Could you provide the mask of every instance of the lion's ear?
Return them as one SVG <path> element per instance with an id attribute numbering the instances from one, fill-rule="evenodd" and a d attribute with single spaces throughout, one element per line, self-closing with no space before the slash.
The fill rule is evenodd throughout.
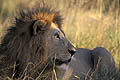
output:
<path id="1" fill-rule="evenodd" d="M 47 30 L 46 29 L 45 25 L 46 27 L 46 23 L 45 22 L 41 20 L 39 20 L 35 21 L 35 23 L 33 25 L 33 34 L 36 35 L 40 32 L 43 31 Z"/>

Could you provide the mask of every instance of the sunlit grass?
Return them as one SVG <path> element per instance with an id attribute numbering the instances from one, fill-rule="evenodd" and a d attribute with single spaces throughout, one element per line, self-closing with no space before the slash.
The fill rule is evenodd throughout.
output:
<path id="1" fill-rule="evenodd" d="M 119 8 L 117 9 L 116 7 L 120 7 L 118 6 L 120 5 L 115 3 L 117 2 L 114 2 L 118 0 L 113 1 L 113 5 L 112 3 L 110 7 L 109 5 L 110 10 L 109 11 L 105 10 L 109 7 L 107 6 L 106 5 L 108 0 L 106 0 L 106 2 L 103 0 L 92 0 L 94 1 L 93 3 L 91 2 L 89 6 L 93 6 L 89 9 L 88 7 L 81 8 L 81 5 L 86 1 L 86 2 L 90 0 L 69 0 L 70 1 L 64 0 L 0 0 L 0 37 L 4 35 L 5 34 L 4 30 L 10 25 L 12 21 L 10 21 L 11 17 L 9 16 L 13 16 L 13 15 L 17 10 L 19 8 L 22 6 L 23 7 L 32 7 L 36 2 L 38 3 L 42 2 L 48 4 L 46 5 L 51 6 L 57 8 L 57 10 L 61 10 L 61 12 L 65 19 L 64 21 L 63 28 L 66 35 L 69 40 L 78 48 L 85 48 L 92 49 L 96 47 L 100 46 L 104 47 L 109 50 L 114 57 L 117 67 L 120 62 L 120 23 Z M 115 10 L 112 9 L 116 8 Z M 96 3 L 94 2 L 97 1 Z M 118 1 L 117 3 L 119 3 Z M 97 6 L 94 6 L 95 5 Z"/>

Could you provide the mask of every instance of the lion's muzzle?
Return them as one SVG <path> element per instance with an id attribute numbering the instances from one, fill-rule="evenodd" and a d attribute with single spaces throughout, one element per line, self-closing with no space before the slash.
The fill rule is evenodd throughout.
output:
<path id="1" fill-rule="evenodd" d="M 75 54 L 76 50 L 75 48 L 71 48 L 73 49 L 68 49 L 68 51 L 71 55 L 72 56 Z"/>

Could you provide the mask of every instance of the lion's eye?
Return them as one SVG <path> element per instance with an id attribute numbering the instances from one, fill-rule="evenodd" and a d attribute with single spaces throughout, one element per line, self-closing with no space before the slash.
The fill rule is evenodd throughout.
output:
<path id="1" fill-rule="evenodd" d="M 60 39 L 60 35 L 57 33 L 53 36 L 57 39 Z"/>

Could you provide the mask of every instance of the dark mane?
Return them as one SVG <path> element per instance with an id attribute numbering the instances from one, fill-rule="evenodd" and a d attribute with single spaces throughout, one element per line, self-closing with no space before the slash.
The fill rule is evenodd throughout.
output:
<path id="1" fill-rule="evenodd" d="M 61 28 L 62 20 L 63 20 L 62 16 L 61 16 L 59 11 L 57 11 L 54 9 L 50 8 L 46 6 L 42 6 L 41 8 L 41 6 L 37 6 L 37 7 L 30 9 L 29 8 L 24 10 L 25 9 L 20 10 L 20 13 L 19 18 L 16 18 L 16 24 L 17 24 L 22 21 L 23 22 L 33 21 L 36 20 L 43 19 L 50 22 L 54 22 L 54 23 L 58 24 L 58 27 Z"/>
<path id="2" fill-rule="evenodd" d="M 16 35 L 16 33 L 22 33 L 21 31 L 25 30 L 23 31 L 28 31 L 28 29 L 29 31 L 28 26 L 31 26 L 34 22 L 38 20 L 43 19 L 46 21 L 51 22 L 53 22 L 58 25 L 59 28 L 61 29 L 63 19 L 59 11 L 57 11 L 54 9 L 50 8 L 46 6 L 41 6 L 43 7 L 39 6 L 36 6 L 38 7 L 35 7 L 31 9 L 27 8 L 25 9 L 20 9 L 19 14 L 18 12 L 18 16 L 19 17 L 15 16 L 15 20 L 14 24 L 15 22 L 14 26 L 12 26 L 9 28 L 7 33 L 3 39 L 1 45 L 5 45 L 4 46 L 9 42 L 6 42 L 10 40 L 8 39 L 10 39 Z M 32 35 L 31 31 L 32 32 L 30 28 L 31 33 L 30 31 L 31 36 Z"/>
<path id="3" fill-rule="evenodd" d="M 15 63 L 13 62 L 17 63 L 15 64 L 20 66 L 16 66 L 16 72 L 15 76 L 18 76 L 23 73 L 20 72 L 23 72 L 25 68 L 29 62 L 33 62 L 33 64 L 35 64 L 39 63 L 39 66 L 41 70 L 42 66 L 43 63 L 44 65 L 48 58 L 47 57 L 47 52 L 48 54 L 46 47 L 47 49 L 47 37 L 46 35 L 49 28 L 47 28 L 51 26 L 47 25 L 44 30 L 40 29 L 39 35 L 34 35 L 33 32 L 34 32 L 33 27 L 35 23 L 36 22 L 40 20 L 43 21 L 44 24 L 51 24 L 51 22 L 53 22 L 58 25 L 58 28 L 61 29 L 62 21 L 63 19 L 60 14 L 59 11 L 54 10 L 56 9 L 53 9 L 46 7 L 42 6 L 44 7 L 36 7 L 32 9 L 24 9 L 20 10 L 20 12 L 19 17 L 15 17 L 15 21 L 16 19 L 14 26 L 10 27 L 7 32 L 2 41 L 0 47 L 0 56 L 2 55 L 6 56 L 2 58 L 3 62 L 4 63 L 0 63 L 0 69 Z M 9 73 L 12 75 L 13 73 L 14 72 Z M 39 68 L 35 70 L 38 71 Z"/>

